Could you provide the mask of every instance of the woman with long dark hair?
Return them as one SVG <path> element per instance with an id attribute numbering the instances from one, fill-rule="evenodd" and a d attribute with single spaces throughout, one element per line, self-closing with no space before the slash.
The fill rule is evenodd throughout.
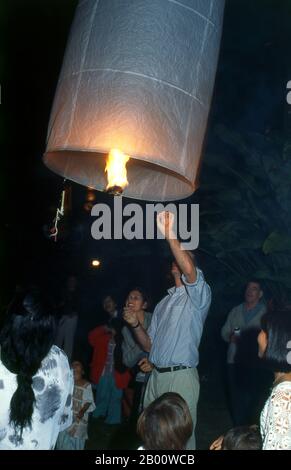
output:
<path id="1" fill-rule="evenodd" d="M 11 306 L 4 326 L 0 335 L 1 356 L 0 361 L 0 449 L 42 450 L 54 448 L 59 432 L 69 426 L 72 420 L 71 400 L 73 388 L 73 379 L 66 355 L 57 346 L 53 346 L 54 326 L 54 318 L 38 294 L 26 296 L 23 301 Z"/>
<path id="2" fill-rule="evenodd" d="M 267 313 L 262 317 L 261 324 L 261 331 L 258 337 L 259 355 L 274 373 L 274 381 L 270 396 L 266 402 L 261 415 L 260 425 L 263 442 L 263 450 L 291 450 L 291 358 L 289 353 L 291 346 L 291 307 L 286 308 L 276 309 L 273 312 Z"/>

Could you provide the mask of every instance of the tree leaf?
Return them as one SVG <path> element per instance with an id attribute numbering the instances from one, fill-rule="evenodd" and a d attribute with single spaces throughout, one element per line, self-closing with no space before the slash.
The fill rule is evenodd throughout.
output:
<path id="1" fill-rule="evenodd" d="M 291 252 L 291 237 L 285 234 L 282 234 L 276 231 L 274 231 L 268 236 L 264 242 L 262 247 L 264 254 L 268 254 L 276 252 L 280 252 L 289 251 Z"/>

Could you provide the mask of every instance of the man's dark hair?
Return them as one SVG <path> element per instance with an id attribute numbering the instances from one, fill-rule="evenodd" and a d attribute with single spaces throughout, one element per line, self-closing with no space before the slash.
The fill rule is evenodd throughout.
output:
<path id="1" fill-rule="evenodd" d="M 232 429 L 227 432 L 224 437 L 222 446 L 222 450 L 262 450 L 262 440 L 258 426 L 240 426 Z"/>
<path id="2" fill-rule="evenodd" d="M 291 341 L 291 307 L 287 305 L 287 307 L 268 312 L 261 318 L 261 328 L 266 334 L 268 343 L 263 358 L 268 366 L 275 372 L 291 372 L 291 364 L 287 362 L 288 356 L 288 348 L 287 344 Z"/>
<path id="3" fill-rule="evenodd" d="M 143 442 L 146 450 L 181 450 L 186 448 L 187 442 L 192 435 L 193 427 L 193 423 L 188 406 L 184 399 L 178 394 L 173 392 L 169 392 L 162 395 L 148 406 L 139 417 L 137 425 L 137 431 Z"/>
<path id="4" fill-rule="evenodd" d="M 256 278 L 252 278 L 248 280 L 245 286 L 245 290 L 250 283 L 254 283 L 259 285 L 261 291 L 262 290 L 263 292 L 264 288 L 263 290 L 263 285 L 261 280 Z"/>

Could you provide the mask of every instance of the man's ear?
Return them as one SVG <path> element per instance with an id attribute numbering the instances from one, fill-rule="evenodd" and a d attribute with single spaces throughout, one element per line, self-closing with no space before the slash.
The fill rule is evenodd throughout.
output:
<path id="1" fill-rule="evenodd" d="M 263 296 L 263 292 L 264 291 L 260 290 L 259 298 L 261 299 Z"/>
<path id="2" fill-rule="evenodd" d="M 144 302 L 142 308 L 144 310 L 146 310 L 148 306 L 148 303 L 146 302 Z"/>

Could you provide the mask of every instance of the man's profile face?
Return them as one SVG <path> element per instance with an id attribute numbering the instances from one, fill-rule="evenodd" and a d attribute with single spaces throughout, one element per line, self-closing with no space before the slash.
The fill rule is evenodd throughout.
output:
<path id="1" fill-rule="evenodd" d="M 259 284 L 255 282 L 249 282 L 247 285 L 245 293 L 245 301 L 248 303 L 254 304 L 258 303 L 261 298 L 263 294 Z"/>
<path id="2" fill-rule="evenodd" d="M 171 267 L 171 273 L 174 277 L 177 276 L 181 276 L 182 273 L 177 264 L 175 261 L 173 261 Z"/>

